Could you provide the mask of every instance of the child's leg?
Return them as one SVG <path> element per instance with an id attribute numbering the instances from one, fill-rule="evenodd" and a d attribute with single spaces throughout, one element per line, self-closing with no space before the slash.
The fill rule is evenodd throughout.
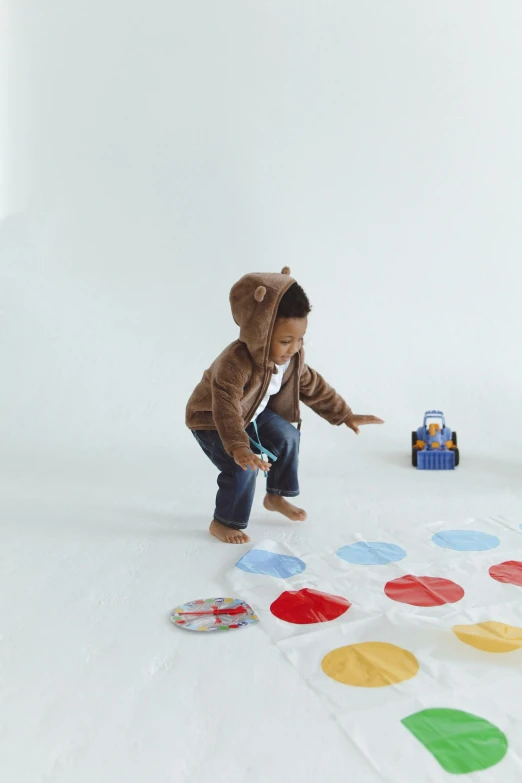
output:
<path id="1" fill-rule="evenodd" d="M 213 521 L 210 528 L 210 532 L 221 540 L 227 543 L 246 543 L 250 540 L 243 531 L 247 526 L 249 519 L 255 491 L 255 484 L 258 471 L 242 469 L 225 450 L 218 433 L 214 431 L 193 431 L 193 435 L 205 453 L 220 472 L 218 479 L 218 490 L 216 498 L 216 504 Z"/>
<path id="2" fill-rule="evenodd" d="M 284 499 L 299 496 L 298 469 L 298 464 L 300 440 L 300 432 L 290 423 L 269 409 L 265 409 L 257 420 L 260 442 L 277 457 L 270 470 L 267 481 L 267 494 L 264 504 L 267 509 L 280 512 L 294 521 L 304 521 L 307 513 L 291 504 Z"/>

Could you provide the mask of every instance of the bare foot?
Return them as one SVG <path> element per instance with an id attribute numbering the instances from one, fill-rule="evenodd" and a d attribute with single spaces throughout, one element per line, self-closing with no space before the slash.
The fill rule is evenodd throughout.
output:
<path id="1" fill-rule="evenodd" d="M 281 513 L 292 521 L 305 521 L 307 517 L 306 512 L 302 509 L 296 507 L 289 503 L 284 497 L 270 494 L 266 494 L 263 505 L 267 510 Z"/>
<path id="2" fill-rule="evenodd" d="M 221 541 L 226 543 L 239 544 L 244 544 L 250 542 L 250 538 L 241 530 L 236 530 L 220 523 L 215 520 L 213 520 L 210 526 L 209 531 L 210 533 Z"/>

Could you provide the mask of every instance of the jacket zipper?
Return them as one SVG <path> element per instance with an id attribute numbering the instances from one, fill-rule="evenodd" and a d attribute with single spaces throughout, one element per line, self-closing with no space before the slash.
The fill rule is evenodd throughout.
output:
<path id="1" fill-rule="evenodd" d="M 299 416 L 299 383 L 301 367 L 301 351 L 297 355 L 297 372 L 295 381 L 294 386 L 294 393 L 295 415 L 294 419 L 297 423 L 297 428 L 300 432 L 302 422 Z"/>
<path id="2" fill-rule="evenodd" d="M 268 367 L 266 374 L 265 383 L 263 384 L 262 391 L 259 397 L 256 401 L 253 407 L 246 418 L 246 427 L 250 424 L 253 416 L 263 399 L 268 389 L 270 382 L 270 376 L 272 371 Z"/>
<path id="3" fill-rule="evenodd" d="M 297 370 L 294 385 L 294 421 L 298 424 L 298 429 L 300 432 L 302 422 L 299 416 L 299 382 L 301 366 L 301 354 L 300 351 L 297 355 Z M 251 423 L 252 417 L 262 401 L 268 389 L 270 382 L 270 378 L 272 371 L 268 368 L 266 375 L 265 383 L 263 384 L 262 391 L 259 397 L 256 401 L 253 407 L 246 418 L 247 426 Z"/>

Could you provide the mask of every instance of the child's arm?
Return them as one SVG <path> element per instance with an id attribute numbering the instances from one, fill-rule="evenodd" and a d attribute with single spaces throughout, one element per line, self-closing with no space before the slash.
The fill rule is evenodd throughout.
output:
<path id="1" fill-rule="evenodd" d="M 270 466 L 251 451 L 249 437 L 245 431 L 241 403 L 241 394 L 248 377 L 241 365 L 228 363 L 224 366 L 219 361 L 213 369 L 211 381 L 212 395 L 212 410 L 214 422 L 226 452 L 243 468 L 269 470 Z"/>
<path id="2" fill-rule="evenodd" d="M 331 424 L 336 425 L 345 424 L 358 434 L 360 425 L 384 423 L 375 416 L 363 416 L 355 414 L 344 400 L 324 379 L 320 374 L 311 368 L 307 364 L 303 363 L 300 380 L 300 400 Z"/>
<path id="3" fill-rule="evenodd" d="M 300 400 L 320 416 L 333 425 L 340 425 L 344 423 L 353 415 L 351 409 L 345 401 L 324 379 L 320 374 L 303 362 L 300 379 Z"/>

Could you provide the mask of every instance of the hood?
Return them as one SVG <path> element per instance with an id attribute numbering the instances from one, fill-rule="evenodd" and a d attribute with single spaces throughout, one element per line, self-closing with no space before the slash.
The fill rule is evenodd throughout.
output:
<path id="1" fill-rule="evenodd" d="M 261 366 L 268 366 L 270 345 L 279 303 L 287 290 L 296 282 L 290 275 L 290 269 L 286 266 L 280 274 L 272 273 L 255 273 L 247 274 L 234 285 L 230 293 L 230 302 L 234 321 L 240 328 L 240 341 L 245 343 L 256 365 Z"/>

